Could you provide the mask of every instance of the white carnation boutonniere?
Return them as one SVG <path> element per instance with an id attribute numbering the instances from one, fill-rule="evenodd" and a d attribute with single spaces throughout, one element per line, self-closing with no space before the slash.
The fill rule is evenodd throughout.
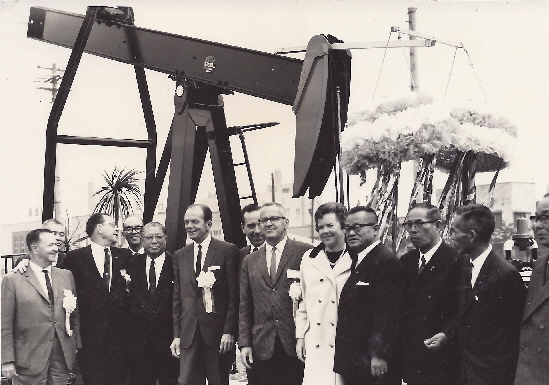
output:
<path id="1" fill-rule="evenodd" d="M 76 308 L 77 299 L 73 294 L 71 290 L 67 289 L 63 290 L 64 295 L 63 300 L 63 308 L 65 309 L 66 321 L 66 330 L 68 335 L 71 336 L 73 335 L 73 332 L 71 328 L 70 321 L 70 316 L 71 314 Z"/>
<path id="2" fill-rule="evenodd" d="M 213 271 L 209 271 L 207 272 L 201 271 L 197 279 L 198 287 L 203 288 L 203 299 L 206 312 L 210 313 L 214 312 L 214 303 L 212 289 L 214 284 L 216 280 Z"/>
<path id="3" fill-rule="evenodd" d="M 289 288 L 289 295 L 292 300 L 293 316 L 295 317 L 299 303 L 299 302 L 302 298 L 302 290 L 301 285 L 299 281 L 295 281 L 293 282 L 292 282 Z"/>
<path id="4" fill-rule="evenodd" d="M 131 276 L 127 273 L 126 269 L 122 269 L 120 272 L 125 281 L 126 285 L 126 291 L 129 292 L 129 285 L 131 281 Z"/>

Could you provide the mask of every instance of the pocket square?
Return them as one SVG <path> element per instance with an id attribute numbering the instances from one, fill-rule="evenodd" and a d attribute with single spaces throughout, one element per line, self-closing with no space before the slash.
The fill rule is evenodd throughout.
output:
<path id="1" fill-rule="evenodd" d="M 356 284 L 356 286 L 369 286 L 370 284 L 371 283 L 367 282 L 358 281 Z"/>
<path id="2" fill-rule="evenodd" d="M 220 266 L 210 266 L 209 268 L 208 266 L 208 271 L 212 271 L 219 270 L 220 268 Z"/>
<path id="3" fill-rule="evenodd" d="M 297 270 L 288 269 L 287 272 L 287 278 L 292 279 L 299 279 L 300 277 L 300 272 L 301 271 Z"/>

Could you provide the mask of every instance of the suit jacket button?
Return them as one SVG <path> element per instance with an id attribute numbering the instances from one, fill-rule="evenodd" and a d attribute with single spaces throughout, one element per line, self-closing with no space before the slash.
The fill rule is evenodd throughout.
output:
<path id="1" fill-rule="evenodd" d="M 546 327 L 544 325 L 540 325 L 539 328 L 541 330 L 542 330 Z"/>
<path id="2" fill-rule="evenodd" d="M 542 348 L 538 348 L 537 352 L 538 350 L 538 353 L 541 353 L 543 351 Z"/>
<path id="3" fill-rule="evenodd" d="M 50 338 L 50 341 L 53 341 L 53 338 Z"/>
<path id="4" fill-rule="evenodd" d="M 319 299 L 318 302 L 321 303 L 323 301 Z"/>
<path id="5" fill-rule="evenodd" d="M 320 326 L 322 324 L 319 322 L 317 322 L 317 325 Z"/>
<path id="6" fill-rule="evenodd" d="M 52 308 L 52 305 L 49 305 L 49 308 Z"/>
<path id="7" fill-rule="evenodd" d="M 277 319 L 276 318 L 275 323 L 278 323 L 280 321 Z"/>
<path id="8" fill-rule="evenodd" d="M 428 294 L 427 299 L 431 299 L 432 297 L 433 296 L 429 295 Z"/>
<path id="9" fill-rule="evenodd" d="M 275 292 L 276 290 L 276 288 L 272 288 L 272 292 Z"/>
<path id="10" fill-rule="evenodd" d="M 321 278 L 320 281 L 321 282 L 323 282 L 325 280 Z"/>
<path id="11" fill-rule="evenodd" d="M 333 348 L 335 346 L 332 344 L 330 344 L 330 347 Z"/>
<path id="12" fill-rule="evenodd" d="M 334 304 L 336 303 L 335 300 L 330 301 Z"/>
<path id="13" fill-rule="evenodd" d="M 320 346 L 321 345 L 316 345 L 316 348 L 319 348 Z"/>
<path id="14" fill-rule="evenodd" d="M 530 306 L 531 304 L 531 302 L 528 302 L 527 305 Z"/>

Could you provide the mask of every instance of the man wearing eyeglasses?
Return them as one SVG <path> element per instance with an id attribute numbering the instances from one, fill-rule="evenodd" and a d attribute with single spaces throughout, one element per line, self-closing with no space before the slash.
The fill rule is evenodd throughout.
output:
<path id="1" fill-rule="evenodd" d="M 122 233 L 128 244 L 128 249 L 132 252 L 132 256 L 145 253 L 142 244 L 142 236 L 143 222 L 141 218 L 136 216 L 130 216 L 124 221 L 123 225 L 123 229 Z"/>
<path id="2" fill-rule="evenodd" d="M 378 217 L 373 209 L 358 205 L 350 210 L 344 227 L 347 237 L 347 243 L 356 256 L 351 274 L 344 286 L 340 295 L 336 336 L 334 371 L 341 374 L 346 385 L 393 384 L 401 384 L 400 373 L 397 367 L 396 356 L 401 290 L 403 275 L 401 262 L 392 251 L 377 240 L 379 231 Z"/>
<path id="3" fill-rule="evenodd" d="M 177 385 L 179 370 L 179 361 L 171 355 L 170 346 L 173 339 L 173 322 L 172 313 L 174 284 L 173 257 L 166 250 L 167 235 L 165 227 L 156 221 L 144 225 L 141 236 L 143 243 L 144 254 L 139 254 L 132 258 L 129 264 L 128 272 L 131 278 L 127 285 L 129 291 L 130 315 L 128 325 L 128 343 L 130 362 L 130 377 L 129 384 L 134 385 L 156 385 Z"/>
<path id="4" fill-rule="evenodd" d="M 260 209 L 259 224 L 266 241 L 265 246 L 245 257 L 242 264 L 240 283 L 239 344 L 243 364 L 249 370 L 254 382 L 264 385 L 302 385 L 304 365 L 296 356 L 296 339 L 292 305 L 289 295 L 290 284 L 298 278 L 302 255 L 312 246 L 288 238 L 287 234 L 288 220 L 285 216 L 285 210 L 282 205 L 273 202 L 264 204 Z"/>
<path id="5" fill-rule="evenodd" d="M 549 254 L 536 259 L 528 288 L 525 310 L 523 314 L 521 327 L 518 364 L 515 381 L 515 385 L 539 385 L 546 384 L 549 378 L 549 368 L 547 355 L 549 351 L 549 268 L 548 264 Z M 531 217 L 533 229 L 538 243 L 549 248 L 549 194 L 546 194 L 537 204 L 535 215 Z"/>
<path id="6" fill-rule="evenodd" d="M 435 385 L 444 384 L 449 385 L 455 382 L 458 372 L 458 353 L 456 344 L 448 344 L 438 351 L 430 351 L 423 342 L 437 333 L 458 314 L 459 282 L 462 259 L 454 248 L 442 241 L 440 234 L 442 227 L 440 209 L 429 203 L 421 203 L 412 208 L 403 224 L 415 249 L 408 252 L 401 257 L 406 277 L 406 286 L 403 297 L 403 304 L 401 334 L 403 350 L 403 380 L 409 385 Z"/>

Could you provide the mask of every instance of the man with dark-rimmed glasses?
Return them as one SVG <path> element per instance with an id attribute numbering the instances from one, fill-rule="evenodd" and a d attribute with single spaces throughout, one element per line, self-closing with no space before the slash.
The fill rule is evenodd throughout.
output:
<path id="1" fill-rule="evenodd" d="M 346 385 L 393 384 L 401 383 L 396 357 L 401 287 L 403 279 L 403 270 L 400 262 L 393 252 L 377 240 L 379 231 L 378 217 L 373 209 L 362 206 L 357 206 L 349 211 L 345 224 L 347 243 L 355 256 L 354 268 L 340 295 L 336 336 L 334 371 L 342 375 Z"/>
<path id="2" fill-rule="evenodd" d="M 145 252 L 142 245 L 142 238 L 143 222 L 141 218 L 137 216 L 131 216 L 127 217 L 123 224 L 123 229 L 122 233 L 128 244 L 128 248 L 132 253 L 132 257 L 139 254 L 144 254 Z"/>
<path id="3" fill-rule="evenodd" d="M 421 203 L 412 208 L 408 214 L 403 226 L 407 231 L 414 248 L 401 257 L 406 277 L 406 288 L 404 292 L 401 332 L 403 351 L 403 380 L 409 385 L 427 385 L 452 384 L 457 377 L 459 353 L 455 344 L 448 344 L 438 351 L 430 351 L 423 342 L 438 332 L 457 315 L 459 300 L 459 281 L 462 259 L 454 248 L 442 241 L 440 234 L 442 227 L 440 209 L 429 203 Z"/>

